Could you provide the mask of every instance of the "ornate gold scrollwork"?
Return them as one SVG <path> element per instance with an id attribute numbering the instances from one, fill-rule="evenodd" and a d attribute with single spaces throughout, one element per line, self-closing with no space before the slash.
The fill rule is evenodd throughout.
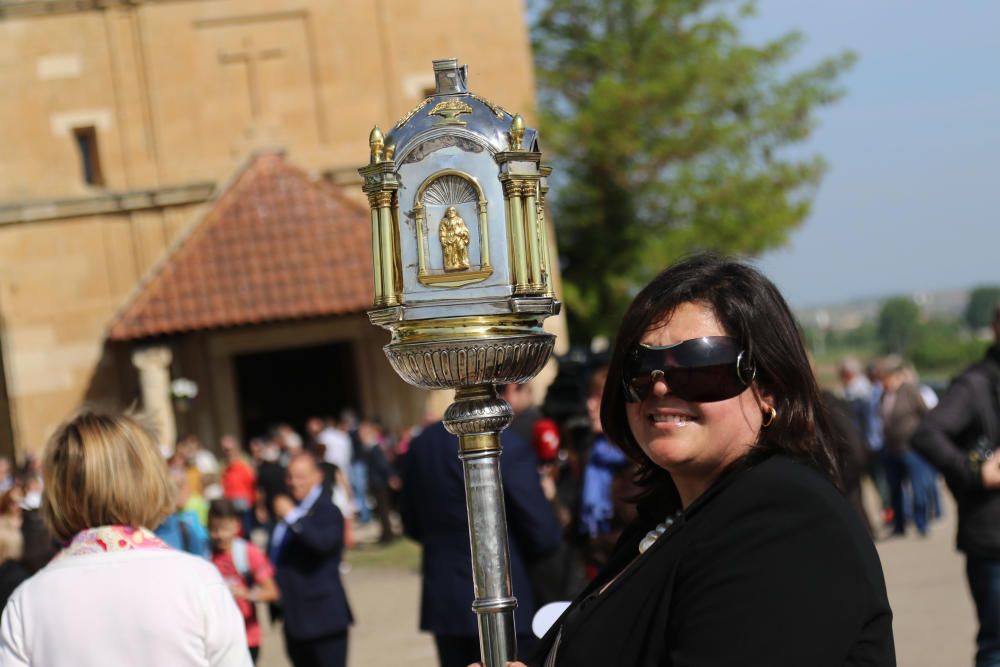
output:
<path id="1" fill-rule="evenodd" d="M 495 114 L 497 118 L 503 120 L 504 114 L 508 115 L 512 115 L 499 105 L 493 103 L 487 99 L 474 93 L 470 93 L 470 97 L 474 98 L 486 106 Z"/>
<path id="2" fill-rule="evenodd" d="M 435 115 L 441 116 L 442 120 L 436 122 L 435 125 L 466 125 L 466 122 L 458 119 L 457 116 L 464 114 L 473 114 L 473 109 L 466 103 L 457 99 L 449 99 L 441 101 L 437 104 L 428 112 L 428 116 Z"/>
<path id="3" fill-rule="evenodd" d="M 413 108 L 395 124 L 394 128 L 397 129 L 401 127 L 405 124 L 415 115 L 430 102 L 434 98 L 428 97 L 424 99 Z"/>

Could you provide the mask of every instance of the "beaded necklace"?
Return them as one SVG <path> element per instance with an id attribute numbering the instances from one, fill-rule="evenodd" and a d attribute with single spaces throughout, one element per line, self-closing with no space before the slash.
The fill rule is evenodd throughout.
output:
<path id="1" fill-rule="evenodd" d="M 656 526 L 653 530 L 648 531 L 646 535 L 640 542 L 638 548 L 640 554 L 644 553 L 650 547 L 679 519 L 682 513 L 680 509 Z"/>

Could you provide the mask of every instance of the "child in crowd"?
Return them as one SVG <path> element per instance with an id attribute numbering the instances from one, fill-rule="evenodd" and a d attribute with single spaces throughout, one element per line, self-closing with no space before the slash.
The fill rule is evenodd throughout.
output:
<path id="1" fill-rule="evenodd" d="M 212 548 L 212 561 L 229 585 L 246 623 L 247 641 L 253 660 L 257 661 L 261 639 L 261 632 L 256 613 L 256 602 L 272 602 L 278 600 L 279 592 L 274 579 L 274 569 L 264 553 L 250 542 L 239 537 L 242 515 L 230 500 L 218 499 L 211 502 L 209 510 L 209 532 Z"/>

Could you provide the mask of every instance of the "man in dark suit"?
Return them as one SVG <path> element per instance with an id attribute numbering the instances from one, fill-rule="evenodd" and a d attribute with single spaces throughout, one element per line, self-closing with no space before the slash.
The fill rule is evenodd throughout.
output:
<path id="1" fill-rule="evenodd" d="M 342 667 L 346 665 L 348 629 L 353 620 L 339 574 L 344 535 L 344 518 L 333 502 L 331 489 L 322 484 L 323 475 L 314 457 L 307 453 L 299 453 L 290 460 L 287 473 L 287 482 L 292 498 L 283 495 L 275 498 L 274 508 L 279 520 L 271 539 L 271 557 L 276 566 L 276 577 L 280 591 L 287 654 L 295 667 Z"/>
<path id="2" fill-rule="evenodd" d="M 458 440 L 439 423 L 427 428 L 412 441 L 404 468 L 401 511 L 405 533 L 423 545 L 421 611 L 420 628 L 434 634 L 442 667 L 463 667 L 480 659 L 476 618 L 470 607 L 474 597 L 463 471 L 458 455 Z M 527 655 L 535 641 L 530 630 L 535 608 L 526 563 L 551 553 L 559 547 L 561 531 L 552 507 L 543 494 L 537 469 L 537 459 L 530 445 L 511 432 L 502 433 L 501 468 L 509 533 L 511 571 L 514 595 L 519 599 L 515 614 L 519 655 Z"/>

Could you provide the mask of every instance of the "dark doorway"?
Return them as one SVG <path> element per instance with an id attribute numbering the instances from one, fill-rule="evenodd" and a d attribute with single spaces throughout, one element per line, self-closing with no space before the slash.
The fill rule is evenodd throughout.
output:
<path id="1" fill-rule="evenodd" d="M 249 438 L 263 433 L 271 426 L 284 421 L 302 434 L 305 421 L 312 416 L 336 416 L 345 408 L 358 409 L 358 397 L 353 346 L 349 341 L 317 346 L 287 349 L 240 355 L 235 357 L 235 363 L 243 433 Z"/>

